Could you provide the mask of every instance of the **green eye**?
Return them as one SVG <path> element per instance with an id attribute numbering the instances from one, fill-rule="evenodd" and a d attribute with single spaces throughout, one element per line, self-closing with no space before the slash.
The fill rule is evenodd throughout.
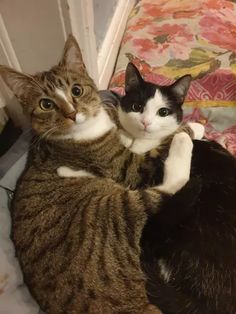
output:
<path id="1" fill-rule="evenodd" d="M 132 111 L 137 112 L 139 112 L 141 109 L 141 105 L 136 103 L 133 103 L 131 107 Z"/>
<path id="2" fill-rule="evenodd" d="M 39 105 L 42 110 L 47 111 L 52 110 L 56 107 L 55 103 L 51 100 L 46 98 L 44 98 L 40 100 Z"/>
<path id="3" fill-rule="evenodd" d="M 169 115 L 170 113 L 171 115 L 171 110 L 168 108 L 162 107 L 164 108 L 160 108 L 158 111 L 158 115 L 162 117 L 165 117 Z"/>
<path id="4" fill-rule="evenodd" d="M 81 96 L 83 94 L 83 90 L 81 86 L 77 84 L 73 85 L 73 86 L 71 90 L 72 96 L 77 97 Z"/>

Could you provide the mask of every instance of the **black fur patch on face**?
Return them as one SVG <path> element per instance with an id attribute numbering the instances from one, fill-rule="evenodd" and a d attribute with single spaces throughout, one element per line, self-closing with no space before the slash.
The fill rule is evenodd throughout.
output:
<path id="1" fill-rule="evenodd" d="M 167 100 L 168 105 L 170 109 L 171 109 L 173 114 L 175 114 L 178 122 L 181 122 L 183 117 L 183 110 L 182 108 L 183 102 L 180 102 L 179 98 L 173 92 L 170 86 L 159 86 L 158 88 L 161 93 Z"/>
<path id="2" fill-rule="evenodd" d="M 121 98 L 120 105 L 123 111 L 128 112 L 129 112 L 133 111 L 132 107 L 135 103 L 136 104 L 140 106 L 140 108 L 139 112 L 141 112 L 142 113 L 148 100 L 154 97 L 157 88 L 156 85 L 143 80 L 141 81 L 140 82 L 139 87 L 138 87 L 127 92 L 126 91 L 126 95 Z"/>

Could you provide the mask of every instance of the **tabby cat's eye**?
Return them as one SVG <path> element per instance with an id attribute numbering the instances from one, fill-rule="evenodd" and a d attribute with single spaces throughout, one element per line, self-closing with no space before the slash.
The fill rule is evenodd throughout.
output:
<path id="1" fill-rule="evenodd" d="M 171 114 L 171 110 L 168 108 L 162 107 L 164 108 L 160 108 L 157 113 L 158 113 L 159 116 L 164 117 L 169 116 L 167 115 Z"/>
<path id="2" fill-rule="evenodd" d="M 71 90 L 72 94 L 72 96 L 77 97 L 81 96 L 83 92 L 83 90 L 81 86 L 77 84 L 73 85 L 73 86 Z"/>
<path id="3" fill-rule="evenodd" d="M 131 109 L 133 110 L 131 111 L 138 112 L 141 110 L 141 105 L 136 103 L 133 103 Z"/>
<path id="4" fill-rule="evenodd" d="M 43 98 L 42 100 L 41 98 L 39 105 L 42 110 L 46 111 L 53 110 L 55 108 L 55 104 L 51 99 Z"/>

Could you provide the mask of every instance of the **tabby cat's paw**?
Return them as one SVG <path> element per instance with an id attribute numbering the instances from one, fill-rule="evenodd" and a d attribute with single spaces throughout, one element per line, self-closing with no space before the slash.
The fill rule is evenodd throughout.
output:
<path id="1" fill-rule="evenodd" d="M 62 167 L 57 168 L 57 173 L 59 177 L 72 177 L 73 175 L 73 170 L 68 167 L 64 166 L 60 166 Z"/>
<path id="2" fill-rule="evenodd" d="M 94 177 L 94 175 L 84 170 L 79 170 L 77 171 L 65 166 L 60 166 L 62 167 L 57 168 L 57 172 L 58 176 L 66 178 L 71 177 Z"/>
<path id="3" fill-rule="evenodd" d="M 121 143 L 127 148 L 128 148 L 132 145 L 133 141 L 134 140 L 130 138 L 123 130 L 119 130 L 119 134 Z"/>
<path id="4" fill-rule="evenodd" d="M 205 129 L 205 128 L 202 124 L 195 122 L 188 122 L 187 124 L 192 130 L 194 134 L 193 139 L 200 140 L 204 137 Z"/>
<path id="5" fill-rule="evenodd" d="M 175 135 L 173 139 L 169 150 L 169 154 L 164 164 L 164 176 L 162 185 L 158 186 L 158 189 L 162 192 L 170 194 L 174 194 L 184 186 L 188 181 L 190 176 L 191 162 L 192 153 L 193 145 L 192 141 L 189 135 L 184 132 L 182 132 Z"/>

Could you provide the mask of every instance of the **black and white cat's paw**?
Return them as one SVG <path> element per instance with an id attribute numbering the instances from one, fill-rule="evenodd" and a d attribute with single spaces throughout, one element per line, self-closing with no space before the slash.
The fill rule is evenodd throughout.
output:
<path id="1" fill-rule="evenodd" d="M 79 170 L 77 171 L 70 168 L 66 166 L 62 166 L 58 168 L 57 167 L 57 172 L 58 176 L 66 178 L 73 177 L 94 177 L 94 175 L 89 172 L 88 172 L 84 170 Z"/>
<path id="2" fill-rule="evenodd" d="M 175 135 L 173 139 L 169 150 L 169 154 L 165 162 L 164 167 L 164 174 L 163 183 L 157 188 L 162 192 L 170 194 L 174 194 L 178 191 L 188 182 L 190 177 L 191 163 L 193 144 L 191 138 L 186 132 L 182 132 Z"/>
<path id="3" fill-rule="evenodd" d="M 133 139 L 132 138 L 128 136 L 127 132 L 126 132 L 123 130 L 119 130 L 118 133 L 119 131 L 119 135 L 121 143 L 127 148 L 128 148 L 132 145 L 133 141 Z"/>
<path id="4" fill-rule="evenodd" d="M 192 130 L 194 134 L 193 137 L 193 139 L 200 140 L 204 137 L 205 129 L 205 128 L 202 124 L 195 122 L 188 122 L 187 124 Z"/>

